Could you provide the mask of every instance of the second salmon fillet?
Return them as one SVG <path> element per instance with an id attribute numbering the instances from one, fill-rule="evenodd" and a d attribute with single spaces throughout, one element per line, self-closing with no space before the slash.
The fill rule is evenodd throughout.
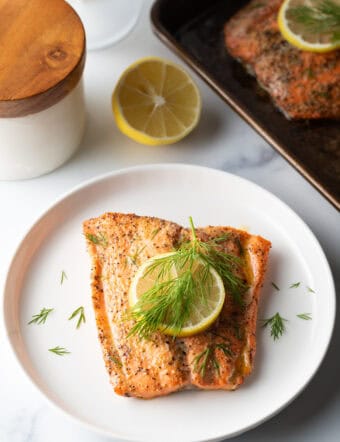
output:
<path id="1" fill-rule="evenodd" d="M 285 41 L 280 32 L 278 25 L 278 12 L 283 0 L 253 0 L 235 14 L 226 24 L 224 29 L 226 46 L 231 55 L 243 63 L 250 72 L 254 74 L 262 87 L 267 90 L 276 105 L 290 119 L 317 119 L 321 118 L 340 119 L 340 50 L 335 50 L 328 53 L 315 53 L 300 50 Z"/>

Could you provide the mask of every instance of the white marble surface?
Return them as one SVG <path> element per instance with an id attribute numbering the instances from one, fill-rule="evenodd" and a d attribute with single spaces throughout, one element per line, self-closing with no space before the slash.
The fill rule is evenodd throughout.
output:
<path id="1" fill-rule="evenodd" d="M 179 162 L 199 164 L 214 167 L 240 175 L 257 183 L 277 195 L 297 212 L 309 225 L 319 240 L 330 262 L 339 289 L 340 284 L 339 271 L 340 255 L 339 251 L 340 225 L 338 212 L 309 184 L 231 110 L 201 81 L 197 79 L 203 98 L 203 113 L 201 123 L 195 132 L 185 140 L 173 146 L 153 148 L 138 145 L 119 134 L 113 122 L 110 104 L 111 92 L 121 71 L 135 59 L 148 55 L 157 55 L 177 60 L 151 33 L 148 16 L 148 6 L 152 0 L 147 0 L 144 14 L 136 29 L 124 40 L 112 48 L 88 55 L 85 77 L 88 115 L 87 130 L 80 150 L 66 165 L 53 173 L 34 180 L 19 182 L 0 182 L 1 215 L 0 220 L 1 241 L 0 250 L 0 282 L 2 286 L 9 261 L 21 237 L 38 215 L 60 195 L 82 181 L 101 173 L 132 165 L 161 162 Z M 1 320 L 0 339 L 0 442 L 107 442 L 109 440 L 87 430 L 50 407 L 21 372 L 4 338 L 3 325 Z M 340 336 L 340 327 L 338 322 L 327 356 L 318 373 L 307 388 L 289 407 L 266 423 L 234 440 L 247 442 L 254 441 L 337 441 L 340 433 L 340 385 L 338 381 L 340 370 L 339 346 Z"/>

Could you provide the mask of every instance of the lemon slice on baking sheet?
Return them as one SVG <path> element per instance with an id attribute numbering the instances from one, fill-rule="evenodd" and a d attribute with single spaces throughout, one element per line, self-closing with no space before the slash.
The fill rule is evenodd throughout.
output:
<path id="1" fill-rule="evenodd" d="M 294 46 L 304 51 L 317 52 L 328 52 L 336 49 L 340 47 L 340 0 L 285 0 L 280 8 L 278 18 L 278 23 L 281 33 L 286 40 Z"/>

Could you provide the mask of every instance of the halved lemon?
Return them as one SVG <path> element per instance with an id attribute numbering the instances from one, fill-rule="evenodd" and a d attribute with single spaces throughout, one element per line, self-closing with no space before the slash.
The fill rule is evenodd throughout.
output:
<path id="1" fill-rule="evenodd" d="M 322 1 L 320 0 L 285 0 L 280 8 L 278 16 L 278 23 L 280 31 L 284 38 L 294 46 L 302 50 L 321 53 L 335 50 L 340 47 L 340 40 L 334 41 L 333 38 L 335 29 L 329 27 L 320 32 L 313 32 L 308 24 L 303 20 L 301 18 L 306 10 L 300 8 L 309 8 L 310 13 L 310 17 L 317 16 L 315 17 L 325 16 L 320 8 Z M 340 0 L 331 0 L 335 5 L 335 7 L 340 9 Z M 339 28 L 336 32 L 339 33 Z"/>
<path id="2" fill-rule="evenodd" d="M 191 77 L 179 66 L 169 61 L 156 57 L 149 57 L 140 60 L 131 65 L 121 76 L 113 92 L 112 103 L 114 117 L 119 130 L 138 143 L 149 145 L 161 145 L 174 143 L 180 140 L 190 133 L 196 126 L 199 120 L 201 111 L 201 99 L 199 91 Z"/>
<path id="3" fill-rule="evenodd" d="M 181 330 L 175 330 L 165 323 L 160 327 L 160 331 L 166 334 L 180 337 L 191 336 L 204 331 L 218 318 L 224 303 L 225 297 L 225 292 L 223 282 L 217 271 L 210 267 L 210 273 L 208 295 L 203 299 L 198 293 L 196 302 L 191 311 L 191 314 Z M 155 263 L 155 260 L 169 256 L 176 252 L 171 253 L 160 254 L 153 257 L 144 262 L 139 268 L 131 284 L 129 292 L 129 303 L 131 308 L 137 303 L 139 298 L 148 290 L 154 286 L 159 272 L 157 268 L 153 271 L 149 271 L 151 265 Z M 201 267 L 206 264 L 199 260 L 196 260 L 192 269 L 194 279 L 200 272 Z M 171 270 L 171 277 L 175 278 L 181 274 L 174 266 Z"/>

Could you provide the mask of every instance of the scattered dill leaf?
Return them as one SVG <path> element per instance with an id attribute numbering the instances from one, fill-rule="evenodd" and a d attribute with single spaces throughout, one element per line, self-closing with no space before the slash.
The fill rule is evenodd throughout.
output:
<path id="1" fill-rule="evenodd" d="M 192 362 L 194 363 L 194 371 L 197 372 L 203 377 L 205 376 L 207 367 L 212 351 L 211 347 L 207 347 L 205 350 L 200 353 L 194 358 Z M 217 368 L 219 371 L 219 365 L 214 357 L 212 358 L 215 362 L 215 369 L 216 367 L 216 362 L 217 364 Z"/>
<path id="2" fill-rule="evenodd" d="M 151 240 L 153 240 L 160 231 L 161 229 L 159 228 L 157 228 L 153 230 L 151 234 Z"/>
<path id="3" fill-rule="evenodd" d="M 127 265 L 129 260 L 132 264 L 133 264 L 137 266 L 137 262 L 134 257 L 135 256 L 127 255 L 126 258 L 126 263 Z"/>
<path id="4" fill-rule="evenodd" d="M 64 356 L 66 354 L 70 354 L 70 353 L 66 348 L 58 346 L 54 347 L 47 350 L 59 356 Z"/>
<path id="5" fill-rule="evenodd" d="M 96 235 L 88 233 L 86 234 L 86 238 L 90 241 L 96 245 L 100 245 L 106 247 L 107 247 L 108 243 L 108 241 L 104 234 L 100 232 L 98 235 Z"/>
<path id="6" fill-rule="evenodd" d="M 31 321 L 28 322 L 28 324 L 32 324 L 35 323 L 39 325 L 41 324 L 45 324 L 46 320 L 48 316 L 54 309 L 52 308 L 48 309 L 44 308 L 42 308 L 40 312 L 40 313 L 33 315 Z"/>
<path id="7" fill-rule="evenodd" d="M 85 307 L 81 306 L 75 310 L 68 319 L 69 320 L 71 320 L 77 316 L 79 316 L 78 321 L 76 326 L 77 330 L 79 328 L 81 324 L 86 322 L 86 320 L 84 312 L 84 308 Z"/>
<path id="8" fill-rule="evenodd" d="M 112 355 L 110 355 L 107 357 L 119 367 L 121 368 L 122 366 L 122 364 L 120 360 L 116 357 Z"/>
<path id="9" fill-rule="evenodd" d="M 226 344 L 222 343 L 219 343 L 214 345 L 215 349 L 219 349 L 227 356 L 232 357 L 233 355 L 232 351 L 230 349 Z"/>
<path id="10" fill-rule="evenodd" d="M 280 288 L 273 282 L 271 282 L 271 285 L 278 291 L 280 291 Z"/>
<path id="11" fill-rule="evenodd" d="M 130 262 L 135 265 L 136 265 L 136 264 L 128 254 L 125 258 L 124 265 L 125 269 L 129 264 Z"/>
<path id="12" fill-rule="evenodd" d="M 315 291 L 311 288 L 309 286 L 305 287 L 307 288 L 308 292 L 313 293 L 315 293 Z"/>
<path id="13" fill-rule="evenodd" d="M 242 340 L 242 336 L 240 326 L 236 325 L 234 325 L 234 327 L 235 335 L 238 340 Z"/>
<path id="14" fill-rule="evenodd" d="M 287 319 L 284 319 L 278 312 L 270 318 L 261 320 L 262 322 L 262 327 L 266 327 L 269 326 L 271 330 L 271 331 L 270 335 L 273 337 L 274 341 L 278 339 L 282 336 L 285 331 L 285 324 L 283 323 L 287 322 Z"/>
<path id="15" fill-rule="evenodd" d="M 299 318 L 305 320 L 311 320 L 312 318 L 311 313 L 302 313 L 297 315 L 295 315 Z"/>
<path id="16" fill-rule="evenodd" d="M 307 75 L 307 77 L 311 79 L 315 77 L 314 71 L 310 68 L 308 68 L 304 70 L 303 73 Z"/>
<path id="17" fill-rule="evenodd" d="M 137 265 L 137 261 L 140 254 L 146 247 L 145 245 L 139 249 L 132 255 L 127 255 L 127 256 L 131 261 L 133 264 Z"/>
<path id="18" fill-rule="evenodd" d="M 219 375 L 220 373 L 220 366 L 216 358 L 215 352 L 217 348 L 222 351 L 227 357 L 232 357 L 233 353 L 227 345 L 223 343 L 214 344 L 210 345 L 204 350 L 195 357 L 192 362 L 194 363 L 194 371 L 199 373 L 203 379 L 205 377 L 206 371 L 209 365 L 210 364 Z"/>
<path id="19" fill-rule="evenodd" d="M 243 256 L 244 252 L 244 250 L 239 237 L 237 237 L 239 236 L 235 237 L 235 242 L 237 245 L 239 250 L 240 256 Z"/>
<path id="20" fill-rule="evenodd" d="M 296 283 L 291 284 L 289 288 L 296 288 L 300 286 L 300 282 L 296 282 Z"/>
<path id="21" fill-rule="evenodd" d="M 60 285 L 62 285 L 67 278 L 68 280 L 68 278 L 65 271 L 63 270 L 62 269 L 60 281 Z"/>

